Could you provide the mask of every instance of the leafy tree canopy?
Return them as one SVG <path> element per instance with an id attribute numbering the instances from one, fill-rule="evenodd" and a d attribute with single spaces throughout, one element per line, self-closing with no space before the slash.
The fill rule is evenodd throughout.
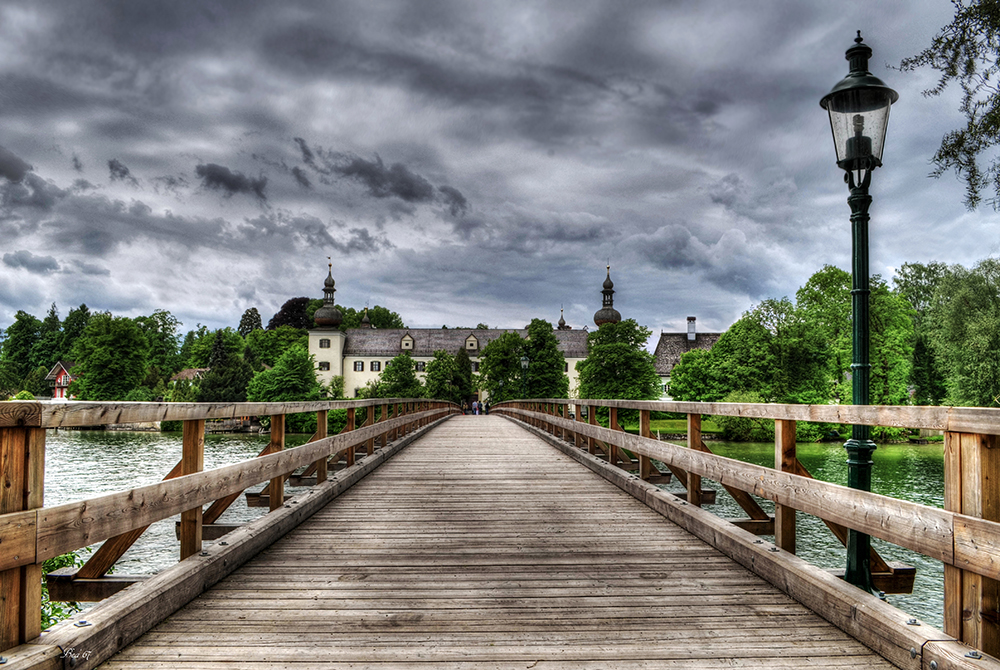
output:
<path id="1" fill-rule="evenodd" d="M 251 365 L 244 359 L 236 356 L 227 350 L 223 338 L 217 330 L 210 359 L 210 369 L 200 381 L 197 396 L 198 402 L 242 402 L 247 400 L 247 387 L 255 372 Z"/>
<path id="2" fill-rule="evenodd" d="M 403 352 L 387 363 L 380 376 L 374 390 L 374 397 L 391 398 L 416 398 L 423 397 L 424 391 L 422 384 L 416 376 L 414 362 L 409 352 Z"/>
<path id="3" fill-rule="evenodd" d="M 34 346 L 40 338 L 42 323 L 35 317 L 22 310 L 18 310 L 15 315 L 15 321 L 6 329 L 2 354 L 0 358 L 6 365 L 11 374 L 20 381 L 40 363 L 31 357 Z"/>
<path id="4" fill-rule="evenodd" d="M 274 367 L 256 374 L 247 388 L 247 400 L 251 402 L 282 402 L 316 400 L 320 398 L 320 386 L 315 375 L 315 362 L 304 346 L 294 346 L 282 354 Z"/>
<path id="5" fill-rule="evenodd" d="M 996 84 L 1000 71 L 1000 3 L 996 0 L 953 0 L 955 15 L 951 23 L 941 29 L 928 47 L 916 55 L 903 60 L 900 67 L 905 71 L 928 66 L 940 74 L 937 84 L 923 93 L 928 96 L 938 96 L 951 84 L 957 85 L 962 93 L 960 108 L 965 117 L 965 126 L 948 132 L 933 157 L 935 168 L 931 175 L 937 177 L 952 169 L 966 185 L 965 205 L 971 209 L 977 207 L 985 196 L 994 208 L 1000 207 L 1000 158 L 994 150 L 1000 140 L 1000 91 Z"/>
<path id="6" fill-rule="evenodd" d="M 283 325 L 287 325 L 294 328 L 307 329 L 314 325 L 307 312 L 310 303 L 310 299 L 306 297 L 297 297 L 287 300 L 280 309 L 270 320 L 267 326 L 267 330 L 273 330 Z"/>
<path id="7" fill-rule="evenodd" d="M 242 316 L 238 329 L 239 334 L 245 338 L 253 331 L 263 329 L 261 317 L 256 307 L 251 307 L 246 310 Z"/>
<path id="8" fill-rule="evenodd" d="M 178 348 L 180 344 L 178 329 L 181 324 L 168 310 L 155 310 L 152 315 L 136 317 L 135 322 L 146 337 L 149 347 L 148 365 L 158 370 L 168 376 L 180 370 L 182 366 L 182 361 L 179 354 Z"/>
<path id="9" fill-rule="evenodd" d="M 569 388 L 569 381 L 565 371 L 566 366 L 565 357 L 559 349 L 558 342 L 551 324 L 541 319 L 533 319 L 528 326 L 528 337 L 523 346 L 524 352 L 529 361 L 527 373 L 527 397 L 532 398 L 564 398 L 568 396 Z"/>
<path id="10" fill-rule="evenodd" d="M 287 325 L 283 325 L 273 330 L 253 330 L 246 338 L 246 348 L 252 351 L 257 361 L 269 366 L 273 366 L 284 352 L 293 346 L 301 346 L 308 347 L 308 331 Z"/>
<path id="11" fill-rule="evenodd" d="M 76 362 L 72 372 L 78 378 L 71 384 L 70 393 L 82 400 L 123 400 L 133 388 L 141 385 L 146 370 L 148 345 L 146 338 L 138 324 L 132 319 L 125 317 L 115 317 L 108 313 L 92 315 L 84 332 L 75 342 L 71 357 Z"/>
<path id="12" fill-rule="evenodd" d="M 221 337 L 228 352 L 235 357 L 242 357 L 244 350 L 247 345 L 237 331 L 229 327 L 214 331 L 210 331 L 206 326 L 198 324 L 197 329 L 187 332 L 181 351 L 184 363 L 182 367 L 191 368 L 206 368 L 210 366 L 212 348 L 217 337 Z"/>
<path id="13" fill-rule="evenodd" d="M 520 359 L 522 355 L 526 355 L 524 341 L 516 332 L 505 332 L 487 344 L 481 351 L 479 374 L 479 387 L 487 393 L 492 403 L 525 397 L 527 378 L 521 367 Z"/>
<path id="14" fill-rule="evenodd" d="M 649 329 L 639 326 L 634 319 L 628 319 L 615 323 L 605 323 L 588 335 L 588 357 L 575 365 L 579 375 L 579 398 L 641 400 L 659 398 L 660 382 L 654 366 L 654 356 L 643 348 L 651 333 Z"/>
<path id="15" fill-rule="evenodd" d="M 461 403 L 464 398 L 456 381 L 458 377 L 458 371 L 455 358 L 445 351 L 435 351 L 434 359 L 427 364 L 425 380 L 426 397 L 430 398 L 450 401 Z"/>

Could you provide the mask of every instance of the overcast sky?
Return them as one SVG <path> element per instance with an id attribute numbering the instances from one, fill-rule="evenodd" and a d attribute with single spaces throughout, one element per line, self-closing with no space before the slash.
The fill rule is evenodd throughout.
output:
<path id="1" fill-rule="evenodd" d="M 244 309 L 256 306 L 265 322 L 291 296 L 320 297 L 330 255 L 341 305 L 381 304 L 401 314 L 408 326 L 473 325 L 520 327 L 536 316 L 555 322 L 563 305 L 570 326 L 592 326 L 609 259 L 617 310 L 654 330 L 683 331 L 687 315 L 697 315 L 699 330 L 723 330 L 760 299 L 790 295 L 825 263 L 850 269 L 850 213 L 821 98 L 848 71 L 844 55 L 859 28 L 874 52 L 870 69 L 901 94 L 891 113 L 883 167 L 873 175 L 871 270 L 888 278 L 905 261 L 971 264 L 1000 250 L 996 211 L 964 209 L 962 185 L 951 175 L 931 180 L 929 160 L 945 132 L 960 123 L 957 91 L 929 99 L 920 94 L 936 81 L 933 72 L 903 73 L 887 68 L 918 52 L 951 17 L 952 5 L 944 0 L 754 1 L 377 2 L 115 2 L 3 0 L 0 12 L 0 329 L 21 309 L 42 317 L 54 300 L 62 318 L 75 305 L 132 316 L 167 308 L 188 328 L 237 326 Z"/>

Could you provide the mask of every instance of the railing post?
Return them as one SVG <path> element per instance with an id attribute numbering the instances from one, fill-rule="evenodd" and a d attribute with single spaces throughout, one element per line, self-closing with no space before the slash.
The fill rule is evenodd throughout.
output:
<path id="1" fill-rule="evenodd" d="M 201 419 L 183 420 L 181 474 L 182 476 L 201 472 L 204 468 L 204 450 L 205 420 Z M 180 527 L 180 561 L 200 552 L 202 548 L 202 533 L 203 509 L 200 505 L 195 508 L 182 512 Z"/>
<path id="2" fill-rule="evenodd" d="M 640 410 L 639 431 L 640 436 L 644 438 L 651 438 L 650 423 L 650 410 Z M 652 474 L 652 463 L 649 457 L 639 454 L 639 475 L 642 480 L 648 480 Z"/>
<path id="3" fill-rule="evenodd" d="M 569 403 L 567 402 L 562 405 L 562 417 L 565 421 L 569 419 Z M 562 428 L 562 434 L 561 436 L 563 441 L 568 440 L 570 435 L 572 435 L 572 432 L 565 428 Z"/>
<path id="4" fill-rule="evenodd" d="M 6 427 L 0 430 L 0 514 L 39 508 L 43 506 L 45 441 L 45 429 L 36 427 Z M 42 563 L 0 570 L 0 652 L 19 645 L 41 634 L 41 599 Z"/>
<path id="5" fill-rule="evenodd" d="M 268 454 L 283 451 L 285 442 L 285 415 L 271 415 L 271 428 L 270 439 L 268 447 Z M 280 475 L 270 480 L 268 489 L 269 509 L 272 511 L 282 507 L 284 500 L 284 476 Z"/>
<path id="6" fill-rule="evenodd" d="M 782 472 L 795 473 L 797 457 L 796 446 L 796 422 L 791 420 L 783 420 L 777 419 L 775 423 L 775 468 Z M 775 503 L 774 520 L 775 545 L 793 555 L 796 551 L 796 509 Z"/>
<path id="7" fill-rule="evenodd" d="M 944 504 L 947 510 L 992 521 L 1000 521 L 1000 439 L 994 435 L 946 432 L 944 460 L 945 493 Z M 944 632 L 971 646 L 993 655 L 1000 655 L 1000 628 L 995 617 L 1000 601 L 1000 582 L 945 564 L 944 597 Z M 961 530 L 956 526 L 956 541 Z"/>
<path id="8" fill-rule="evenodd" d="M 687 414 L 688 448 L 693 450 L 700 451 L 702 438 L 701 429 L 701 414 Z M 700 507 L 702 503 L 701 487 L 701 476 L 689 471 L 687 474 L 687 503 Z"/>
<path id="9" fill-rule="evenodd" d="M 608 460 L 610 464 L 617 465 L 619 461 L 618 454 L 618 447 L 612 443 L 607 443 L 608 451 Z M 617 407 L 609 407 L 609 430 L 614 431 L 618 429 L 617 414 Z"/>
<path id="10" fill-rule="evenodd" d="M 598 426 L 596 408 L 593 404 L 587 404 L 588 424 L 595 426 Z M 595 439 L 592 437 L 587 437 L 587 445 L 588 453 L 593 455 L 596 454 L 596 450 Z"/>
<path id="11" fill-rule="evenodd" d="M 583 422 L 582 410 L 582 406 L 578 402 L 574 404 L 575 410 L 575 420 L 578 422 Z M 581 448 L 581 443 L 583 439 L 578 431 L 573 431 L 574 440 L 574 444 L 575 448 Z"/>
<path id="12" fill-rule="evenodd" d="M 317 419 L 316 440 L 326 439 L 328 428 L 328 410 L 319 410 L 317 413 Z M 317 485 L 323 483 L 327 480 L 328 470 L 328 456 L 324 456 L 315 462 L 316 480 Z M 351 408 L 347 410 L 352 421 L 354 409 Z"/>

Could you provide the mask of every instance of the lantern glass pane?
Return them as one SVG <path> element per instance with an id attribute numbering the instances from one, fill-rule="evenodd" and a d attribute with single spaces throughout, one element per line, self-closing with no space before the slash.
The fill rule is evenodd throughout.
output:
<path id="1" fill-rule="evenodd" d="M 837 155 L 837 162 L 871 155 L 881 161 L 891 102 L 891 98 L 885 89 L 848 89 L 837 93 L 828 100 L 827 104 Z"/>

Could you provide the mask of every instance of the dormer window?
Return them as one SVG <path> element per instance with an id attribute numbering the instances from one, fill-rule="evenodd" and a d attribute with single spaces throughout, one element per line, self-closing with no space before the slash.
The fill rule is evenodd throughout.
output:
<path id="1" fill-rule="evenodd" d="M 408 333 L 403 336 L 401 340 L 401 350 L 413 350 L 414 341 L 411 335 Z"/>
<path id="2" fill-rule="evenodd" d="M 477 339 L 474 335 L 470 334 L 466 341 L 466 350 L 477 350 L 479 345 Z"/>

